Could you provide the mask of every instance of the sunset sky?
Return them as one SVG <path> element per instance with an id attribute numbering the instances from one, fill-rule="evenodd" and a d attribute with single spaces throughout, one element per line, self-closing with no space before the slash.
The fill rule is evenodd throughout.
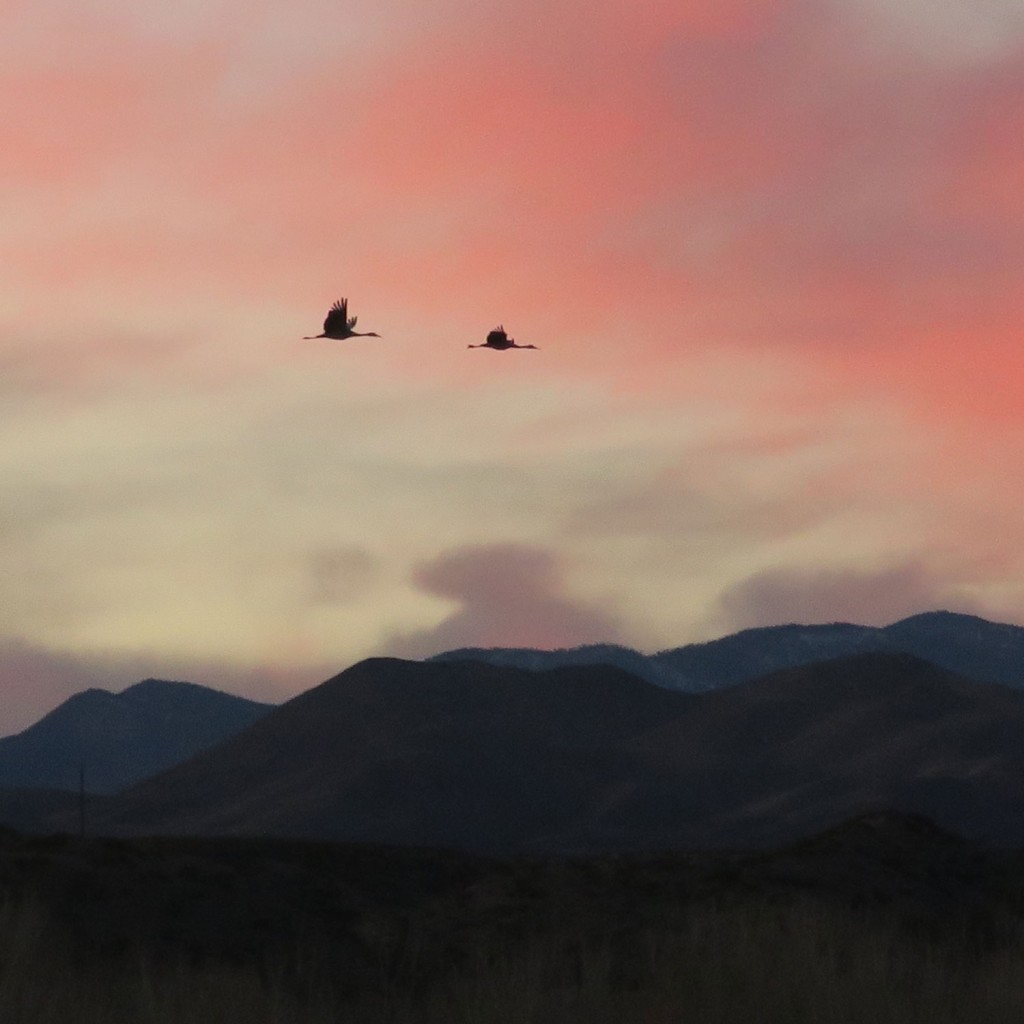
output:
<path id="1" fill-rule="evenodd" d="M 564 646 L 610 640 L 651 651 L 762 624 L 842 620 L 879 624 L 938 607 L 1024 623 L 1024 5 L 1018 0 L 433 0 L 96 0 L 5 3 L 0 48 L 0 391 L 4 411 L 0 458 L 0 734 L 19 729 L 87 685 L 118 689 L 146 676 L 184 679 L 280 701 L 369 655 L 420 657 L 462 645 Z M 340 295 L 379 340 L 305 341 Z M 467 351 L 499 323 L 538 352 Z"/>

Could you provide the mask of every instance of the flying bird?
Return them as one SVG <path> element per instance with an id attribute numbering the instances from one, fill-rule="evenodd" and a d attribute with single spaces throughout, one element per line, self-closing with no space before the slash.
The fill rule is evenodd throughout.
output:
<path id="1" fill-rule="evenodd" d="M 469 344 L 467 348 L 488 348 L 498 350 L 506 350 L 511 348 L 526 349 L 538 349 L 534 344 L 521 345 L 517 344 L 514 339 L 508 337 L 508 336 L 502 324 L 497 328 L 489 332 L 484 343 L 477 345 Z"/>
<path id="2" fill-rule="evenodd" d="M 312 340 L 318 338 L 328 338 L 336 340 L 343 340 L 353 337 L 381 337 L 375 332 L 358 332 L 354 330 L 357 320 L 356 316 L 349 317 L 347 309 L 347 298 L 342 298 L 332 305 L 323 324 L 323 333 L 315 336 L 304 336 L 303 340 Z"/>

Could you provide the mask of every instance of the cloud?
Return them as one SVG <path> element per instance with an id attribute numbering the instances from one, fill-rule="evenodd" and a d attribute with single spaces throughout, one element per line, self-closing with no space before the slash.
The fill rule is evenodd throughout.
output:
<path id="1" fill-rule="evenodd" d="M 944 579 L 920 562 L 909 562 L 877 570 L 826 569 L 803 571 L 780 568 L 757 573 L 728 588 L 720 597 L 720 619 L 725 631 L 746 628 L 791 623 L 851 622 L 866 625 L 882 626 L 916 613 L 940 609 L 985 615 L 985 611 L 972 599 L 961 592 L 957 582 Z"/>
<path id="2" fill-rule="evenodd" d="M 593 642 L 616 642 L 623 634 L 616 616 L 594 604 L 578 600 L 567 594 L 563 566 L 555 555 L 544 549 L 515 543 L 458 547 L 420 565 L 412 576 L 418 589 L 458 604 L 457 609 L 432 628 L 396 636 L 383 645 L 385 652 L 394 656 L 420 658 L 463 646 L 524 646 L 542 648 L 570 647 Z"/>
<path id="3" fill-rule="evenodd" d="M 8 86 L 0 128 L 0 182 L 14 199 L 0 231 L 9 295 L 0 329 L 0 387 L 12 416 L 3 458 L 10 499 L 2 523 L 3 632 L 49 643 L 173 648 L 258 662 L 377 652 L 381 636 L 411 645 L 608 638 L 619 625 L 603 604 L 568 595 L 563 553 L 576 585 L 613 590 L 632 620 L 676 643 L 729 581 L 769 564 L 895 564 L 909 552 L 965 549 L 988 558 L 986 583 L 1005 594 L 1021 567 L 1020 421 L 1024 405 L 1024 211 L 1023 61 L 1017 0 L 724 0 L 652 0 L 501 5 L 487 0 L 384 0 L 368 13 L 349 0 L 266 0 L 250 10 L 234 0 L 157 11 L 151 1 L 103 0 L 100 16 L 62 1 L 29 7 L 0 42 Z M 723 617 L 814 613 L 807 590 L 850 614 L 871 603 L 859 574 L 779 574 L 737 586 Z M 371 348 L 301 344 L 340 293 L 385 340 Z M 542 351 L 507 358 L 464 349 L 500 320 Z M 955 584 L 881 569 L 906 604 L 944 597 Z M 450 562 L 497 566 L 493 549 L 458 546 L 499 540 L 520 542 L 504 569 L 509 588 Z M 443 547 L 449 553 L 420 571 L 416 593 L 404 584 L 409 566 Z M 388 554 L 381 573 L 339 542 Z M 443 597 L 455 610 L 432 630 L 428 624 Z"/>
<path id="4" fill-rule="evenodd" d="M 788 537 L 836 517 L 848 504 L 850 498 L 798 464 L 805 441 L 798 437 L 779 439 L 761 437 L 762 447 L 747 451 L 745 460 L 739 446 L 732 450 L 727 472 L 714 464 L 716 460 L 688 453 L 672 465 L 659 467 L 638 480 L 608 480 L 603 494 L 581 504 L 566 517 L 567 537 L 625 538 L 654 540 L 687 539 L 696 546 L 718 543 L 732 544 L 739 538 L 748 543 Z M 773 440 L 785 446 L 774 458 L 770 447 Z"/>
<path id="5" fill-rule="evenodd" d="M 936 60 L 957 63 L 987 61 L 1020 47 L 1024 42 L 1024 11 L 1017 0 L 978 0 L 968 5 L 955 0 L 855 0 L 857 7 L 877 19 L 879 26 L 898 35 L 903 42 Z"/>
<path id="6" fill-rule="evenodd" d="M 1014 285 L 1022 268 L 1019 141 L 1020 53 L 1012 49 L 966 65 L 931 63 L 898 28 L 949 22 L 957 39 L 1003 27 L 1014 5 L 996 0 L 969 7 L 904 0 L 861 0 L 861 11 L 817 0 L 644 3 L 642 15 L 618 0 L 592 8 L 573 0 L 513 10 L 449 0 L 422 17 L 401 1 L 382 5 L 384 21 L 405 29 L 388 42 L 347 8 L 306 0 L 299 18 L 272 3 L 232 27 L 230 2 L 218 4 L 218 17 L 185 16 L 189 32 L 136 36 L 156 12 L 113 28 L 73 63 L 16 69 L 16 94 L 42 97 L 25 116 L 43 137 L 4 148 L 12 185 L 37 193 L 58 167 L 61 177 L 35 205 L 30 230 L 10 240 L 11 264 L 33 284 L 58 285 L 69 304 L 68 283 L 119 288 L 102 298 L 125 308 L 134 289 L 198 295 L 228 306 L 275 293 L 319 311 L 342 276 L 367 305 L 389 311 L 388 337 L 428 334 L 394 369 L 434 375 L 442 335 L 420 327 L 440 320 L 461 338 L 470 325 L 515 317 L 517 333 L 544 341 L 546 372 L 589 374 L 651 390 L 690 375 L 668 373 L 711 344 L 739 344 L 749 351 L 830 348 L 841 362 L 852 342 L 872 355 L 819 367 L 832 391 L 888 381 L 890 394 L 910 399 L 931 384 L 908 369 L 937 338 L 950 350 L 992 348 L 979 384 L 1023 376 L 990 371 L 1015 345 L 1024 313 Z M 272 41 L 274 60 L 292 69 L 260 103 L 224 103 L 238 59 L 257 43 Z M 362 42 L 359 74 L 340 77 L 319 58 L 341 22 Z M 253 345 L 216 324 L 216 347 Z M 940 373 L 945 390 L 960 391 L 958 373 Z M 565 62 L 563 39 L 572 37 L 579 60 Z M 983 412 L 987 404 L 965 399 L 963 413 Z"/>
<path id="7" fill-rule="evenodd" d="M 353 545 L 318 548 L 310 554 L 308 566 L 310 587 L 309 597 L 312 603 L 330 605 L 345 604 L 364 596 L 372 584 L 378 569 L 375 559 L 363 548 Z"/>

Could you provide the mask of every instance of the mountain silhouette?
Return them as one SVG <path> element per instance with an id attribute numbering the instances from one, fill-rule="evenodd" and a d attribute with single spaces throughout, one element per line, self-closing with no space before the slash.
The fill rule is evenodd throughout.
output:
<path id="1" fill-rule="evenodd" d="M 1024 688 L 1024 627 L 990 622 L 979 617 L 939 610 L 913 616 L 884 627 L 871 627 L 844 623 L 817 625 L 787 625 L 746 630 L 709 642 L 663 651 L 652 657 L 657 665 L 668 668 L 697 689 L 735 685 L 770 672 L 859 653 L 886 652 L 912 654 L 938 666 L 983 681 Z"/>
<path id="2" fill-rule="evenodd" d="M 118 796 L 99 825 L 117 831 L 290 836 L 490 850 L 521 848 L 533 837 L 552 834 L 588 811 L 595 792 L 613 788 L 634 772 L 634 754 L 620 752 L 625 740 L 683 714 L 693 698 L 652 686 L 615 669 L 602 666 L 537 673 L 467 662 L 429 664 L 391 659 L 369 659 L 291 700 L 231 740 Z"/>
<path id="3" fill-rule="evenodd" d="M 648 655 L 616 645 L 596 645 L 549 651 L 514 648 L 464 648 L 435 655 L 430 661 L 471 660 L 538 670 L 564 665 L 613 664 L 656 685 L 689 692 L 701 692 L 741 683 L 780 670 L 860 653 L 885 652 L 914 654 L 941 667 L 976 679 L 1024 688 L 1024 627 L 990 622 L 975 616 L 937 610 L 909 617 L 883 628 L 844 623 L 802 625 L 793 624 L 747 629 L 709 642 L 692 644 Z"/>
<path id="4" fill-rule="evenodd" d="M 611 667 L 588 666 L 539 672 L 463 661 L 422 663 L 370 658 L 281 706 L 230 740 L 109 800 L 96 810 L 98 832 L 280 836 L 456 848 L 484 852 L 575 852 L 771 846 L 806 836 L 855 815 L 888 810 L 925 816 L 951 831 L 988 844 L 1024 845 L 1024 694 L 1004 686 L 976 682 L 904 653 L 872 652 L 788 669 L 742 685 L 692 696 L 655 687 Z"/>
<path id="5" fill-rule="evenodd" d="M 887 809 L 924 816 L 950 831 L 989 845 L 1024 845 L 1024 753 L 1019 738 L 1024 727 L 1024 693 L 1001 685 L 977 682 L 903 653 L 870 652 L 784 670 L 754 681 L 700 696 L 695 711 L 642 737 L 648 762 L 682 784 L 674 788 L 654 787 L 621 807 L 607 824 L 624 837 L 658 835 L 666 845 L 705 843 L 712 846 L 772 845 L 796 839 L 856 815 Z"/>
<path id="6" fill-rule="evenodd" d="M 84 766 L 85 789 L 94 794 L 110 794 L 186 759 L 238 732 L 271 710 L 271 706 L 191 683 L 147 679 L 118 693 L 93 688 L 76 694 L 21 733 L 0 739 L 0 787 L 78 790 L 80 768 Z"/>
<path id="7" fill-rule="evenodd" d="M 431 662 L 472 661 L 535 671 L 543 671 L 556 668 L 601 665 L 613 666 L 655 685 L 687 692 L 708 687 L 692 687 L 669 663 L 661 664 L 655 658 L 628 647 L 612 644 L 595 644 L 571 648 L 551 650 L 541 650 L 529 648 L 460 648 L 429 657 L 424 661 Z"/>

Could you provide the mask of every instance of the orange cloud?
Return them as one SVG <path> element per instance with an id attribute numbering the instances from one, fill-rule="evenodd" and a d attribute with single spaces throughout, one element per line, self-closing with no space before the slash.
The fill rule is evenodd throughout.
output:
<path id="1" fill-rule="evenodd" d="M 236 48 L 226 17 L 209 36 L 167 42 L 110 34 L 70 67 L 12 71 L 17 94 L 29 97 L 17 118 L 4 121 L 8 181 L 37 194 L 38 215 L 8 249 L 22 279 L 69 295 L 97 280 L 112 293 L 196 297 L 230 307 L 269 302 L 302 310 L 301 328 L 343 289 L 359 296 L 364 318 L 378 308 L 396 340 L 393 370 L 451 386 L 471 385 L 494 365 L 447 358 L 500 320 L 543 347 L 546 373 L 593 379 L 638 399 L 653 392 L 689 401 L 703 391 L 738 405 L 761 399 L 715 375 L 713 351 L 754 366 L 788 361 L 805 372 L 776 399 L 821 414 L 845 401 L 890 402 L 917 417 L 1010 421 L 1019 414 L 1022 243 L 1020 109 L 1024 60 L 1016 50 L 970 66 L 934 64 L 830 6 L 738 0 L 693 3 L 555 3 L 533 11 L 444 3 L 394 42 L 363 50 L 352 74 L 301 55 L 274 92 L 224 99 Z M 232 336 L 217 345 L 250 345 Z"/>
<path id="2" fill-rule="evenodd" d="M 1022 62 L 1013 54 L 981 66 L 938 68 L 872 43 L 861 26 L 812 4 L 606 4 L 590 18 L 578 2 L 516 13 L 443 7 L 399 43 L 360 55 L 357 74 L 341 76 L 314 60 L 257 102 L 223 101 L 232 50 L 223 36 L 165 44 L 112 37 L 96 50 L 118 55 L 104 64 L 15 72 L 18 93 L 30 97 L 19 119 L 5 121 L 8 180 L 45 195 L 30 236 L 16 238 L 19 274 L 47 287 L 86 287 L 91 280 L 233 304 L 275 297 L 318 311 L 343 288 L 397 311 L 397 322 L 444 325 L 395 364 L 413 374 L 462 373 L 431 353 L 450 339 L 473 340 L 500 319 L 545 345 L 546 367 L 562 375 L 590 375 L 633 394 L 692 386 L 708 348 L 725 348 L 754 361 L 770 351 L 816 367 L 829 398 L 878 388 L 917 414 L 953 392 L 951 411 L 1016 415 L 1015 337 L 1024 321 L 1015 281 L 1021 268 L 1019 104 Z M 971 390 L 996 401 L 971 403 Z M 566 38 L 579 58 L 565 61 Z"/>

